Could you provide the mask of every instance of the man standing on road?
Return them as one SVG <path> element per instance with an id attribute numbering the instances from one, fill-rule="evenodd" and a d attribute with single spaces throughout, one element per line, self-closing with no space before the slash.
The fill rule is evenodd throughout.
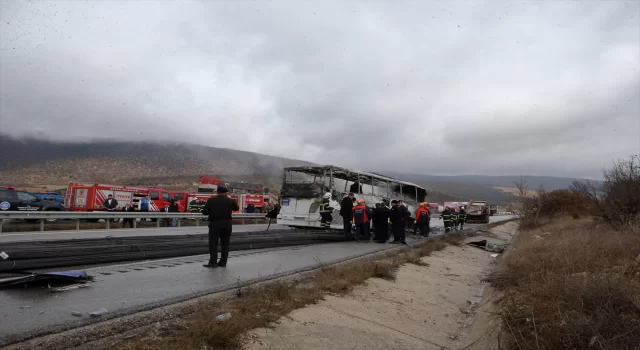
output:
<path id="1" fill-rule="evenodd" d="M 416 225 L 415 224 L 416 229 L 415 233 L 416 235 L 419 230 L 422 236 L 427 237 L 428 237 L 428 232 L 426 228 L 428 216 L 429 216 L 428 210 L 425 207 L 425 203 L 420 203 L 415 215 Z"/>
<path id="2" fill-rule="evenodd" d="M 406 224 L 404 211 L 402 208 L 403 206 L 399 205 L 399 201 L 393 200 L 391 202 L 392 206 L 390 214 L 390 219 L 392 227 L 392 230 L 394 237 L 393 241 L 390 243 L 396 244 L 405 243 L 405 228 Z"/>
<path id="3" fill-rule="evenodd" d="M 368 209 L 365 204 L 364 200 L 361 199 L 357 201 L 357 205 L 352 208 L 353 214 L 353 222 L 356 228 L 355 239 L 356 241 L 360 242 L 360 239 L 364 238 L 368 242 L 370 238 L 369 230 L 370 226 L 369 218 L 367 214 Z"/>
<path id="4" fill-rule="evenodd" d="M 343 222 L 344 234 L 348 236 L 351 234 L 351 230 L 352 226 L 351 224 L 352 218 L 352 213 L 354 194 L 349 192 L 348 196 L 344 197 L 341 202 L 340 214 L 343 218 Z"/>
<path id="5" fill-rule="evenodd" d="M 209 243 L 210 261 L 203 266 L 210 268 L 214 268 L 218 266 L 222 267 L 226 266 L 229 253 L 230 243 L 230 239 L 232 231 L 232 213 L 239 210 L 239 207 L 235 201 L 227 196 L 228 190 L 222 186 L 217 189 L 218 195 L 207 200 L 202 212 L 203 215 L 208 215 L 209 225 Z M 217 254 L 218 240 L 220 241 L 221 251 L 220 261 L 217 261 Z"/>
<path id="6" fill-rule="evenodd" d="M 372 219 L 374 227 L 375 237 L 374 237 L 377 243 L 385 243 L 389 238 L 388 223 L 390 216 L 390 210 L 382 203 L 376 203 L 375 208 L 373 212 Z"/>

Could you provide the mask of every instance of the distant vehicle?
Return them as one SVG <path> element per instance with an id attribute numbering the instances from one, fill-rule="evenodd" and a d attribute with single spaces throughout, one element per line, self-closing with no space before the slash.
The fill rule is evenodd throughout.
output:
<path id="1" fill-rule="evenodd" d="M 64 196 L 54 192 L 49 192 L 51 193 L 32 193 L 36 196 L 41 200 L 55 202 L 64 205 Z"/>
<path id="2" fill-rule="evenodd" d="M 9 211 L 22 211 L 26 212 L 37 211 L 65 211 L 66 209 L 63 204 L 53 201 L 43 200 L 34 194 L 29 192 L 14 190 L 15 189 L 0 188 L 0 212 Z M 59 219 L 48 219 L 45 221 L 52 223 L 57 222 Z M 32 222 L 37 220 L 26 220 Z"/>
<path id="3" fill-rule="evenodd" d="M 284 178 L 280 198 L 281 209 L 277 217 L 278 224 L 294 227 L 305 227 L 309 228 L 320 227 L 319 207 L 323 195 L 329 191 L 332 195 L 329 205 L 334 208 L 332 215 L 333 219 L 330 225 L 332 229 L 343 229 L 343 220 L 339 213 L 341 200 L 351 192 L 355 194 L 356 199 L 363 199 L 368 207 L 372 207 L 378 202 L 382 202 L 388 206 L 393 199 L 402 199 L 407 205 L 411 213 L 415 212 L 418 203 L 426 200 L 427 192 L 422 186 L 378 174 L 363 172 L 329 165 L 327 166 L 313 166 L 289 167 L 284 169 Z"/>
<path id="4" fill-rule="evenodd" d="M 498 213 L 498 206 L 496 205 L 491 205 L 490 208 L 490 215 L 492 216 Z"/>
<path id="5" fill-rule="evenodd" d="M 483 200 L 470 200 L 468 205 L 466 209 L 466 222 L 471 223 L 489 223 L 490 219 L 490 207 L 487 201 Z"/>

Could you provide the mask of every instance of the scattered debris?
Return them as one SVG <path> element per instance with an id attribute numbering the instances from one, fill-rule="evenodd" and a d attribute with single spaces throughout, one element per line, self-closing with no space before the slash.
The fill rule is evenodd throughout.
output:
<path id="1" fill-rule="evenodd" d="M 127 335 L 122 338 L 124 339 L 129 339 L 137 336 L 137 334 L 135 333 L 133 334 Z"/>
<path id="2" fill-rule="evenodd" d="M 78 317 L 82 317 L 84 315 L 81 312 L 73 311 L 72 310 L 71 315 Z"/>
<path id="3" fill-rule="evenodd" d="M 532 237 L 536 239 L 542 239 L 544 238 L 539 235 L 533 235 Z"/>
<path id="4" fill-rule="evenodd" d="M 105 308 L 101 308 L 99 309 L 94 311 L 90 313 L 90 316 L 93 317 L 98 317 L 103 315 L 109 311 Z"/>
<path id="5" fill-rule="evenodd" d="M 489 255 L 493 258 L 495 258 L 499 256 L 499 254 L 496 253 Z"/>
<path id="6" fill-rule="evenodd" d="M 87 275 L 85 271 L 57 271 L 55 272 L 38 273 L 34 272 L 14 273 L 4 275 L 7 277 L 0 277 L 0 288 L 27 284 L 35 282 L 47 281 L 64 282 L 62 283 L 73 282 L 80 282 L 93 280 L 92 276 Z"/>
<path id="7" fill-rule="evenodd" d="M 29 305 L 25 306 L 20 306 L 20 309 L 27 309 L 31 307 L 32 306 L 27 306 Z"/>
<path id="8" fill-rule="evenodd" d="M 487 242 L 487 240 L 481 240 L 479 241 L 475 241 L 467 243 L 469 245 L 476 247 L 481 248 L 487 251 L 498 253 L 500 253 L 504 251 L 505 247 L 505 245 L 501 245 Z"/>
<path id="9" fill-rule="evenodd" d="M 230 314 L 232 313 L 226 313 L 224 314 L 218 315 L 216 318 L 217 321 L 220 322 L 230 319 L 232 315 Z"/>
<path id="10" fill-rule="evenodd" d="M 1 253 L 0 251 L 0 259 L 1 257 L 4 261 L 5 260 L 9 258 L 9 256 L 6 252 L 2 251 Z"/>
<path id="11" fill-rule="evenodd" d="M 54 292 L 60 292 L 77 289 L 82 288 L 86 288 L 90 286 L 88 284 L 80 283 L 79 284 L 75 284 L 67 286 L 61 287 L 57 287 L 51 288 L 51 291 Z"/>

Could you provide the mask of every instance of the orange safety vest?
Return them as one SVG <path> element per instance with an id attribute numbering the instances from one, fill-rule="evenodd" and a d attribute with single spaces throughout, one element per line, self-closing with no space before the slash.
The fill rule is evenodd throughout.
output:
<path id="1" fill-rule="evenodd" d="M 364 205 L 357 205 L 352 208 L 353 217 L 353 221 L 357 223 L 356 219 L 358 216 L 362 216 L 363 220 L 364 224 L 365 223 L 369 221 L 369 219 L 367 215 L 367 207 Z"/>

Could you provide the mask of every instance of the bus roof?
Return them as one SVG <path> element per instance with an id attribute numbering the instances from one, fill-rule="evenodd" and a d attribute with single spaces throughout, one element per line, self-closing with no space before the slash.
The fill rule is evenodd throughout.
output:
<path id="1" fill-rule="evenodd" d="M 301 172 L 310 175 L 319 175 L 323 174 L 325 170 L 331 168 L 334 176 L 350 181 L 356 181 L 359 175 L 375 179 L 379 181 L 386 181 L 400 184 L 415 187 L 427 191 L 423 187 L 416 184 L 387 176 L 374 173 L 355 170 L 329 165 L 323 166 L 311 166 L 289 167 L 284 168 L 285 171 L 292 171 Z"/>

